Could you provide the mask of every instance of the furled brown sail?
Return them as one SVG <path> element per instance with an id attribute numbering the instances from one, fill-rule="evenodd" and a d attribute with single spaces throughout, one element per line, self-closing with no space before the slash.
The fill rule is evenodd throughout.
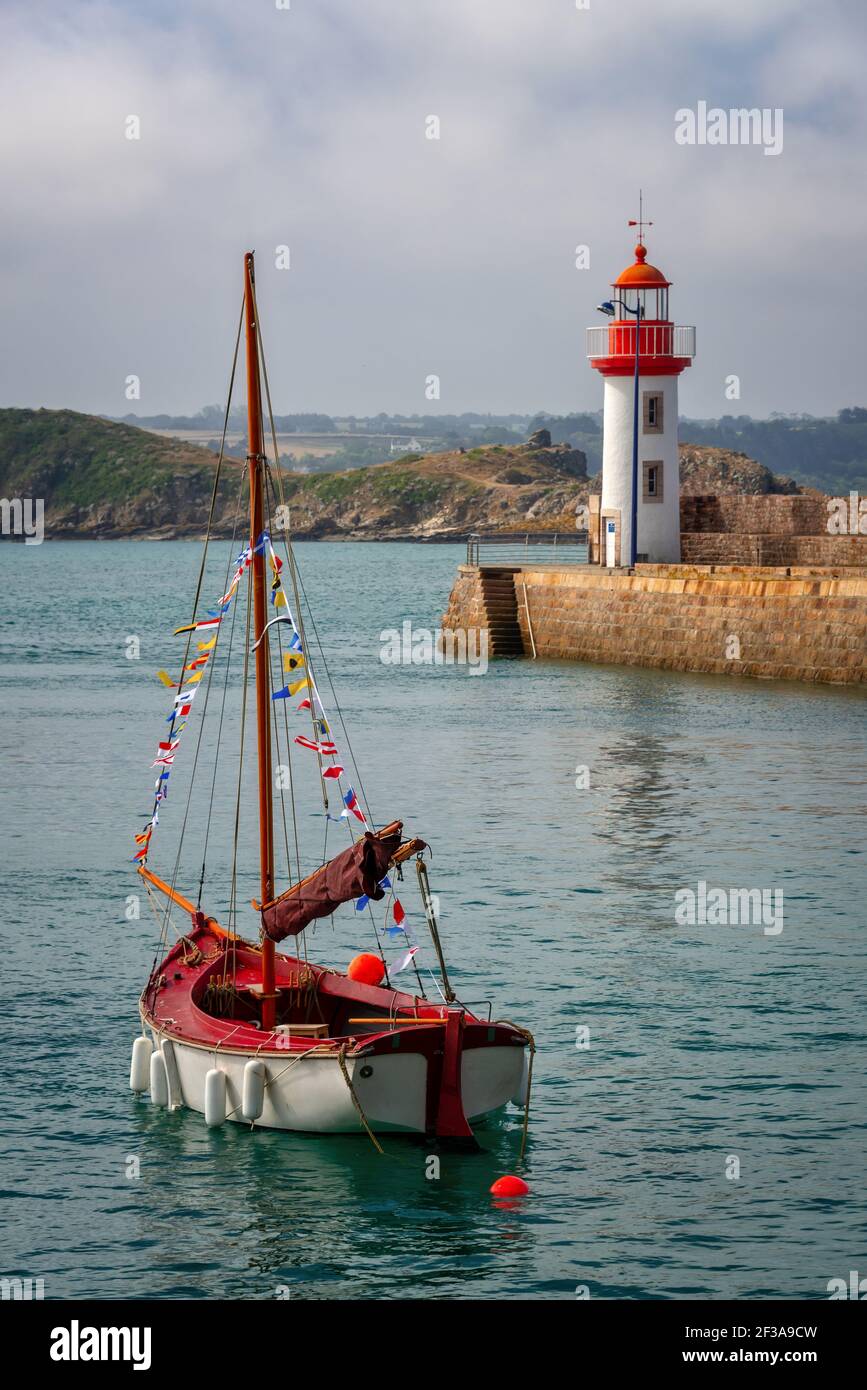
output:
<path id="1" fill-rule="evenodd" d="M 361 838 L 314 873 L 262 908 L 262 918 L 265 934 L 276 943 L 291 935 L 296 935 L 314 919 L 327 916 L 338 906 L 363 894 L 376 901 L 385 896 L 378 884 L 386 874 L 389 865 L 401 849 L 402 822 L 394 822 L 376 835 L 366 831 Z M 414 841 L 411 846 L 425 848 L 422 841 Z"/>

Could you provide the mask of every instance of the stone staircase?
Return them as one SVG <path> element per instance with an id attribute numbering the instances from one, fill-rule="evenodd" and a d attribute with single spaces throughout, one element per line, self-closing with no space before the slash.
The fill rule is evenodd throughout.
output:
<path id="1" fill-rule="evenodd" d="M 507 568 L 492 568 L 479 569 L 479 580 L 485 624 L 489 635 L 489 657 L 523 657 L 524 650 L 515 589 L 514 571 Z"/>

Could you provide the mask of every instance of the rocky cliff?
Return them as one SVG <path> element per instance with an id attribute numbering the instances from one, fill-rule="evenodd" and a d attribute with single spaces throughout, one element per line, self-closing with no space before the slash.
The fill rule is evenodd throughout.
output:
<path id="1" fill-rule="evenodd" d="M 599 477 L 588 479 L 583 452 L 552 443 L 544 429 L 522 446 L 493 446 L 422 456 L 410 454 L 393 462 L 335 473 L 281 475 L 294 533 L 298 538 L 435 540 L 464 537 L 470 530 L 574 528 L 575 508 L 601 486 Z M 202 534 L 210 505 L 216 460 L 211 452 L 122 424 L 69 411 L 0 410 L 0 496 L 43 498 L 47 535 L 57 537 L 190 537 Z M 684 444 L 681 462 L 684 492 L 800 493 L 792 480 L 778 478 L 746 456 Z M 231 535 L 242 487 L 243 467 L 237 460 L 225 460 L 215 505 L 215 535 Z"/>

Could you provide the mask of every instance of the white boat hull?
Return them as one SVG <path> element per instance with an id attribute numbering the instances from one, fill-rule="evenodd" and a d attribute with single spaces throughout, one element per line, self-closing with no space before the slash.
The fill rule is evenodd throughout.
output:
<path id="1" fill-rule="evenodd" d="M 267 1128 L 314 1133 L 359 1133 L 363 1124 L 336 1054 L 315 1053 L 257 1056 L 266 1069 L 262 1114 L 251 1122 Z M 428 1061 L 419 1053 L 395 1054 L 344 1058 L 355 1095 L 371 1130 L 424 1133 Z M 251 1124 L 242 1112 L 244 1067 L 257 1054 L 208 1048 L 164 1036 L 150 1026 L 149 1033 L 155 1047 L 162 1050 L 168 1078 L 169 1108 L 184 1107 L 205 1114 L 206 1075 L 214 1069 L 225 1074 L 225 1120 Z M 498 1110 L 520 1091 L 524 1058 L 523 1048 L 496 1046 L 464 1052 L 461 1069 L 461 1096 L 465 1115 L 470 1122 Z"/>

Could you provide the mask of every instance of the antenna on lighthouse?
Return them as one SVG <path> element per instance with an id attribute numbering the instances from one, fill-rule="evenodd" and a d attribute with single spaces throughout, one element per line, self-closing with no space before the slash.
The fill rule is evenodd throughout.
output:
<path id="1" fill-rule="evenodd" d="M 643 217 L 643 192 L 640 188 L 639 193 L 639 219 L 631 219 L 627 222 L 629 226 L 637 226 L 639 229 L 638 237 L 639 243 L 643 245 L 644 241 L 644 227 L 654 225 L 652 221 L 646 221 Z"/>

